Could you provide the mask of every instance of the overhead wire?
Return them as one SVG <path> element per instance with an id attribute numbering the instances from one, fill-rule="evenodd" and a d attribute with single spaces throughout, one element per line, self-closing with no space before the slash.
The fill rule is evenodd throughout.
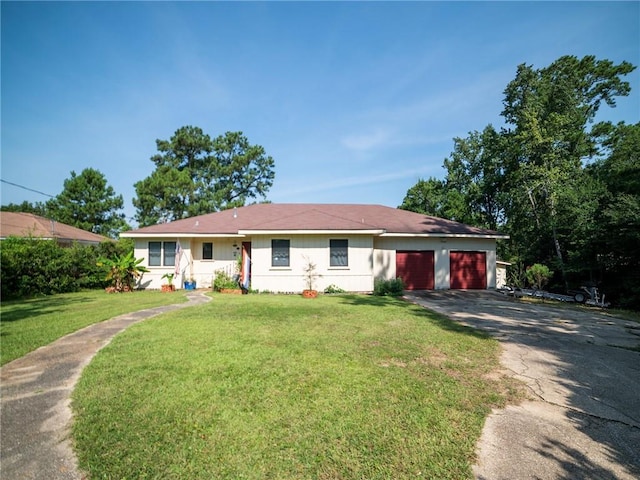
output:
<path id="1" fill-rule="evenodd" d="M 0 182 L 4 183 L 33 192 L 52 198 L 56 197 L 55 196 L 27 187 L 2 179 L 0 179 Z"/>

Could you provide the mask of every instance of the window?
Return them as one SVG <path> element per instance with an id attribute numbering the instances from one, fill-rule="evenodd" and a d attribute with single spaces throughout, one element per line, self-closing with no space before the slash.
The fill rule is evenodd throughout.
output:
<path id="1" fill-rule="evenodd" d="M 176 248 L 176 242 L 164 242 L 164 266 L 175 266 Z"/>
<path id="2" fill-rule="evenodd" d="M 344 267 L 348 266 L 348 239 L 330 239 L 330 266 L 335 267 Z"/>
<path id="3" fill-rule="evenodd" d="M 290 266 L 289 250 L 290 250 L 290 240 L 272 239 L 272 267 L 286 267 Z"/>
<path id="4" fill-rule="evenodd" d="M 149 266 L 175 266 L 176 250 L 177 242 L 164 242 L 154 241 L 148 243 L 149 253 Z"/>
<path id="5" fill-rule="evenodd" d="M 213 258 L 213 243 L 211 242 L 204 242 L 202 245 L 202 259 L 205 260 L 212 260 Z"/>
<path id="6" fill-rule="evenodd" d="M 149 242 L 148 246 L 149 250 L 149 254 L 148 258 L 149 266 L 161 266 L 161 258 L 162 242 Z"/>

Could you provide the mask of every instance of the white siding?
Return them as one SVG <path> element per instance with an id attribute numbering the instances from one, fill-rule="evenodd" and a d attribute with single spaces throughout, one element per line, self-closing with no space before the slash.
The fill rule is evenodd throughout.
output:
<path id="1" fill-rule="evenodd" d="M 329 235 L 281 235 L 271 236 L 261 235 L 252 237 L 252 261 L 251 286 L 254 290 L 277 292 L 300 292 L 307 287 L 303 270 L 308 260 L 316 264 L 316 272 L 320 275 L 314 282 L 314 289 L 322 291 L 331 284 L 348 291 L 369 291 L 373 290 L 372 263 L 372 237 L 367 236 Z M 290 267 L 271 267 L 271 243 L 272 239 L 290 239 Z M 348 267 L 330 267 L 329 239 L 348 239 Z"/>
<path id="2" fill-rule="evenodd" d="M 174 278 L 173 282 L 176 288 L 182 288 L 184 281 L 192 278 L 196 280 L 198 288 L 210 288 L 216 271 L 221 269 L 230 272 L 235 272 L 236 255 L 240 255 L 241 242 L 230 239 L 219 238 L 209 239 L 205 238 L 189 239 L 183 238 L 179 240 L 182 252 L 179 265 L 178 274 Z M 161 277 L 166 273 L 175 272 L 175 267 L 155 266 L 148 266 L 148 243 L 154 241 L 176 241 L 175 239 L 165 238 L 147 238 L 135 240 L 134 257 L 146 259 L 142 264 L 151 271 L 144 274 L 139 284 L 140 288 L 160 289 L 161 285 L 167 281 Z M 213 242 L 213 260 L 202 260 L 202 246 L 202 242 Z M 237 248 L 232 245 L 236 244 Z"/>
<path id="3" fill-rule="evenodd" d="M 198 238 L 191 241 L 193 256 L 192 265 L 188 267 L 192 270 L 194 279 L 196 279 L 198 288 L 211 288 L 216 271 L 223 270 L 232 275 L 236 272 L 237 266 L 237 259 L 241 254 L 242 241 L 236 239 L 216 238 Z M 213 243 L 213 260 L 202 260 L 202 245 L 206 242 Z"/>
<path id="4" fill-rule="evenodd" d="M 395 254 L 397 250 L 422 251 L 434 251 L 435 282 L 435 289 L 450 289 L 450 270 L 449 255 L 450 251 L 481 251 L 486 252 L 487 264 L 487 288 L 495 288 L 496 282 L 495 272 L 496 266 L 495 240 L 491 239 L 456 238 L 431 238 L 411 237 L 407 238 L 397 237 L 380 237 L 375 239 L 374 246 L 374 275 L 376 279 L 392 279 L 396 276 Z"/>
<path id="5" fill-rule="evenodd" d="M 134 256 L 136 259 L 145 258 L 141 265 L 147 268 L 149 272 L 143 274 L 142 278 L 138 280 L 138 285 L 140 288 L 151 289 L 160 289 L 162 284 L 166 283 L 166 279 L 162 279 L 162 276 L 167 273 L 175 273 L 175 266 L 149 266 L 148 246 L 150 242 L 160 242 L 175 241 L 175 239 L 163 238 L 146 238 L 144 239 L 136 239 L 134 246 Z M 173 281 L 177 288 L 180 284 L 176 275 Z"/>
<path id="6" fill-rule="evenodd" d="M 496 242 L 492 239 L 397 237 L 376 237 L 365 235 L 324 235 L 258 235 L 251 238 L 180 238 L 182 252 L 179 273 L 173 280 L 177 288 L 182 288 L 184 280 L 194 277 L 198 288 L 210 288 L 216 271 L 221 269 L 230 272 L 235 272 L 237 256 L 241 255 L 242 240 L 251 242 L 251 288 L 255 290 L 277 292 L 300 292 L 306 287 L 303 269 L 307 258 L 316 264 L 316 270 L 319 275 L 314 284 L 315 289 L 322 291 L 331 284 L 347 291 L 368 292 L 373 290 L 374 279 L 393 279 L 396 275 L 396 250 L 434 251 L 435 275 L 435 289 L 448 289 L 450 280 L 449 263 L 449 251 L 485 251 L 487 260 L 487 288 L 496 288 Z M 143 264 L 151 271 L 144 274 L 140 286 L 144 288 L 159 289 L 163 282 L 162 275 L 175 271 L 175 267 L 148 267 L 148 241 L 177 241 L 171 238 L 147 238 L 135 240 L 135 258 L 146 258 Z M 290 267 L 271 267 L 271 243 L 272 239 L 290 239 Z M 330 267 L 329 239 L 348 239 L 348 267 Z M 213 260 L 202 260 L 202 242 L 213 242 Z"/>
<path id="7" fill-rule="evenodd" d="M 496 288 L 503 288 L 507 286 L 507 267 L 512 264 L 507 262 L 503 262 L 497 261 L 496 264 Z"/>

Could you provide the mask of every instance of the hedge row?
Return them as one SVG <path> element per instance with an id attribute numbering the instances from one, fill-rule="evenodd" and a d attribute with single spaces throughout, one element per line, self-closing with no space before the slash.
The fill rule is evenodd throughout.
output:
<path id="1" fill-rule="evenodd" d="M 105 242 L 97 246 L 89 246 L 74 244 L 70 247 L 62 247 L 53 241 L 31 238 L 10 237 L 0 242 L 0 291 L 3 300 L 9 299 L 78 291 L 82 289 L 105 288 L 105 270 L 96 265 L 100 256 L 112 257 L 116 254 L 122 254 L 133 248 L 130 240 L 115 242 Z"/>

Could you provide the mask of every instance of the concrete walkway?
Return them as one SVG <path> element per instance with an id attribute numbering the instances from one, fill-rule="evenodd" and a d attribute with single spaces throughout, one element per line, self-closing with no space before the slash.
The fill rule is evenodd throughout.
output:
<path id="1" fill-rule="evenodd" d="M 478 460 L 473 472 L 478 480 L 640 479 L 640 343 L 640 324 L 615 317 L 594 309 L 577 309 L 538 304 L 520 303 L 496 292 L 478 291 L 435 291 L 407 294 L 408 300 L 445 315 L 458 322 L 487 332 L 499 340 L 503 348 L 501 362 L 510 375 L 519 380 L 528 388 L 530 400 L 495 411 L 487 419 L 478 447 Z"/>
<path id="2" fill-rule="evenodd" d="M 203 293 L 196 291 L 187 295 L 189 302 L 166 306 L 162 306 L 123 315 L 92 325 L 62 338 L 1 367 L 0 372 L 1 399 L 0 404 L 0 479 L 5 480 L 29 480 L 33 479 L 52 480 L 79 480 L 86 477 L 78 470 L 70 439 L 71 412 L 70 405 L 70 395 L 84 368 L 99 350 L 106 345 L 117 334 L 133 324 L 159 314 L 207 302 L 211 299 Z"/>

